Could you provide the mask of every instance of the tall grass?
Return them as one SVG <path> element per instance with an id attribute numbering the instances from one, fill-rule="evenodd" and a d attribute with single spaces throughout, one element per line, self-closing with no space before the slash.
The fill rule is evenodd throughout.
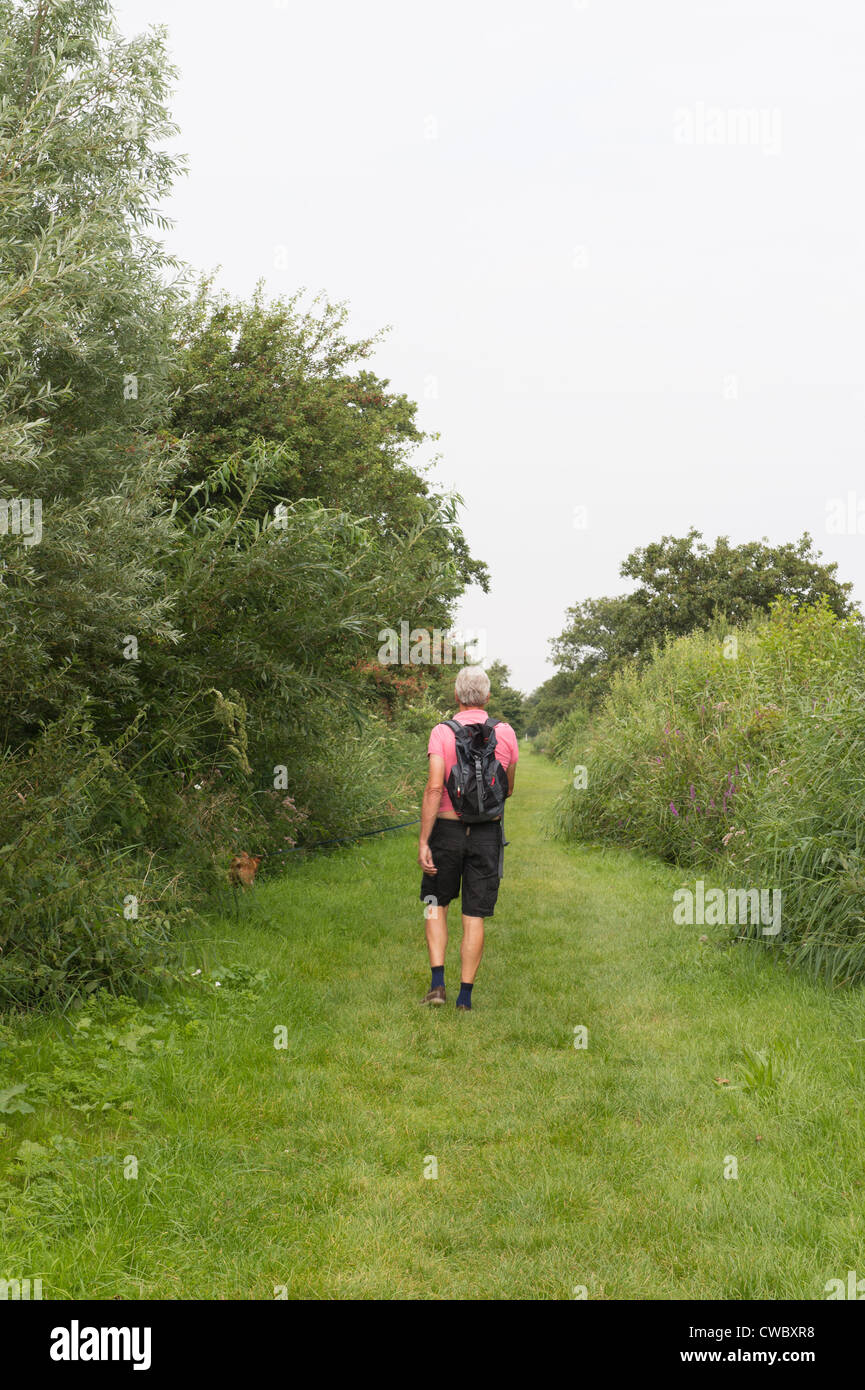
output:
<path id="1" fill-rule="evenodd" d="M 865 969 L 865 637 L 858 621 L 837 619 L 824 604 L 798 610 L 780 601 L 768 617 L 731 632 L 721 628 L 675 640 L 646 667 L 621 673 L 599 715 L 589 725 L 578 714 L 557 732 L 558 752 L 571 771 L 571 784 L 555 806 L 554 827 L 562 837 L 639 847 L 676 864 L 711 869 L 717 884 L 781 889 L 783 905 L 780 950 L 788 960 L 838 984 L 862 979 Z"/>

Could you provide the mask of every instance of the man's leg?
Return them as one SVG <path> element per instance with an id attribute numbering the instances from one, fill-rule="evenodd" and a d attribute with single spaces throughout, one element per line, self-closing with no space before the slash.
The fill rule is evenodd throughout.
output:
<path id="1" fill-rule="evenodd" d="M 425 927 L 431 969 L 443 967 L 445 962 L 445 956 L 448 939 L 447 917 L 448 907 L 431 904 L 425 907 L 426 918 Z"/>
<path id="2" fill-rule="evenodd" d="M 462 920 L 463 934 L 460 953 L 461 959 L 461 981 L 468 984 L 473 984 L 482 957 L 484 942 L 484 918 L 463 915 Z"/>
<path id="3" fill-rule="evenodd" d="M 469 1010 L 472 1006 L 471 997 L 474 980 L 482 957 L 484 942 L 484 917 L 463 915 L 462 919 L 463 933 L 460 951 L 461 963 L 461 986 L 456 1005 L 459 1010 Z"/>
<path id="4" fill-rule="evenodd" d="M 468 1010 L 472 1008 L 472 989 L 483 952 L 486 918 L 493 915 L 499 887 L 499 863 L 501 843 L 501 830 L 498 823 L 481 823 L 470 828 L 467 838 L 466 855 L 463 878 L 462 914 L 463 934 L 461 948 L 461 988 L 456 1003 L 457 1008 Z"/>
<path id="5" fill-rule="evenodd" d="M 448 939 L 447 916 L 447 905 L 441 906 L 431 903 L 425 906 L 425 930 L 431 969 L 431 988 L 421 1002 L 430 1005 L 441 1005 L 445 1003 L 444 968 L 446 947 Z"/>

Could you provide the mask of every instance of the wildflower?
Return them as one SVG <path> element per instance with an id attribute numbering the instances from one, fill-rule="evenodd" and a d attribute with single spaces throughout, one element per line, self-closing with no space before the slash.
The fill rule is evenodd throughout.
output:
<path id="1" fill-rule="evenodd" d="M 669 808 L 674 816 L 678 816 L 679 814 L 672 800 L 669 804 Z"/>

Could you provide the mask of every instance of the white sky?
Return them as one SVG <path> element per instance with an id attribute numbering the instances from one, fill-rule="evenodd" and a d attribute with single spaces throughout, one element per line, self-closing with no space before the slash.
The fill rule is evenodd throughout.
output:
<path id="1" fill-rule="evenodd" d="M 853 491 L 865 514 L 865 267 L 863 263 L 865 132 L 865 7 L 853 0 L 532 0 L 439 0 L 435 5 L 393 0 L 118 0 L 118 21 L 126 35 L 165 22 L 181 79 L 173 105 L 191 167 L 167 210 L 178 221 L 169 246 L 198 269 L 221 266 L 220 285 L 244 295 L 263 277 L 273 294 L 304 286 L 350 302 L 357 336 L 393 325 L 374 367 L 421 404 L 420 424 L 441 434 L 438 480 L 466 498 L 463 525 L 474 551 L 492 566 L 492 594 L 470 591 L 461 611 L 464 627 L 486 629 L 488 656 L 505 659 L 522 689 L 549 677 L 547 639 L 561 631 L 568 604 L 624 589 L 617 567 L 634 547 L 695 525 L 711 538 L 793 540 L 805 530 L 865 599 L 865 534 L 827 534 L 827 505 Z"/>

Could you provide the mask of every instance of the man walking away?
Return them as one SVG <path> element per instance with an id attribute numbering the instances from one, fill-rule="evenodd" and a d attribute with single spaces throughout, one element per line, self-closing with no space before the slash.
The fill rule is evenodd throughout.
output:
<path id="1" fill-rule="evenodd" d="M 423 871 L 420 896 L 425 905 L 427 943 L 432 974 L 431 987 L 421 1003 L 438 1007 L 446 1002 L 444 970 L 448 933 L 447 918 L 448 904 L 462 892 L 461 988 L 455 1006 L 463 1012 L 472 1008 L 472 988 L 483 951 L 485 919 L 493 915 L 503 868 L 504 833 L 503 822 L 504 800 L 513 793 L 519 742 L 509 724 L 487 717 L 491 682 L 482 667 L 463 667 L 456 677 L 455 698 L 459 708 L 453 719 L 434 726 L 428 744 L 429 772 L 423 799 L 418 859 Z"/>

